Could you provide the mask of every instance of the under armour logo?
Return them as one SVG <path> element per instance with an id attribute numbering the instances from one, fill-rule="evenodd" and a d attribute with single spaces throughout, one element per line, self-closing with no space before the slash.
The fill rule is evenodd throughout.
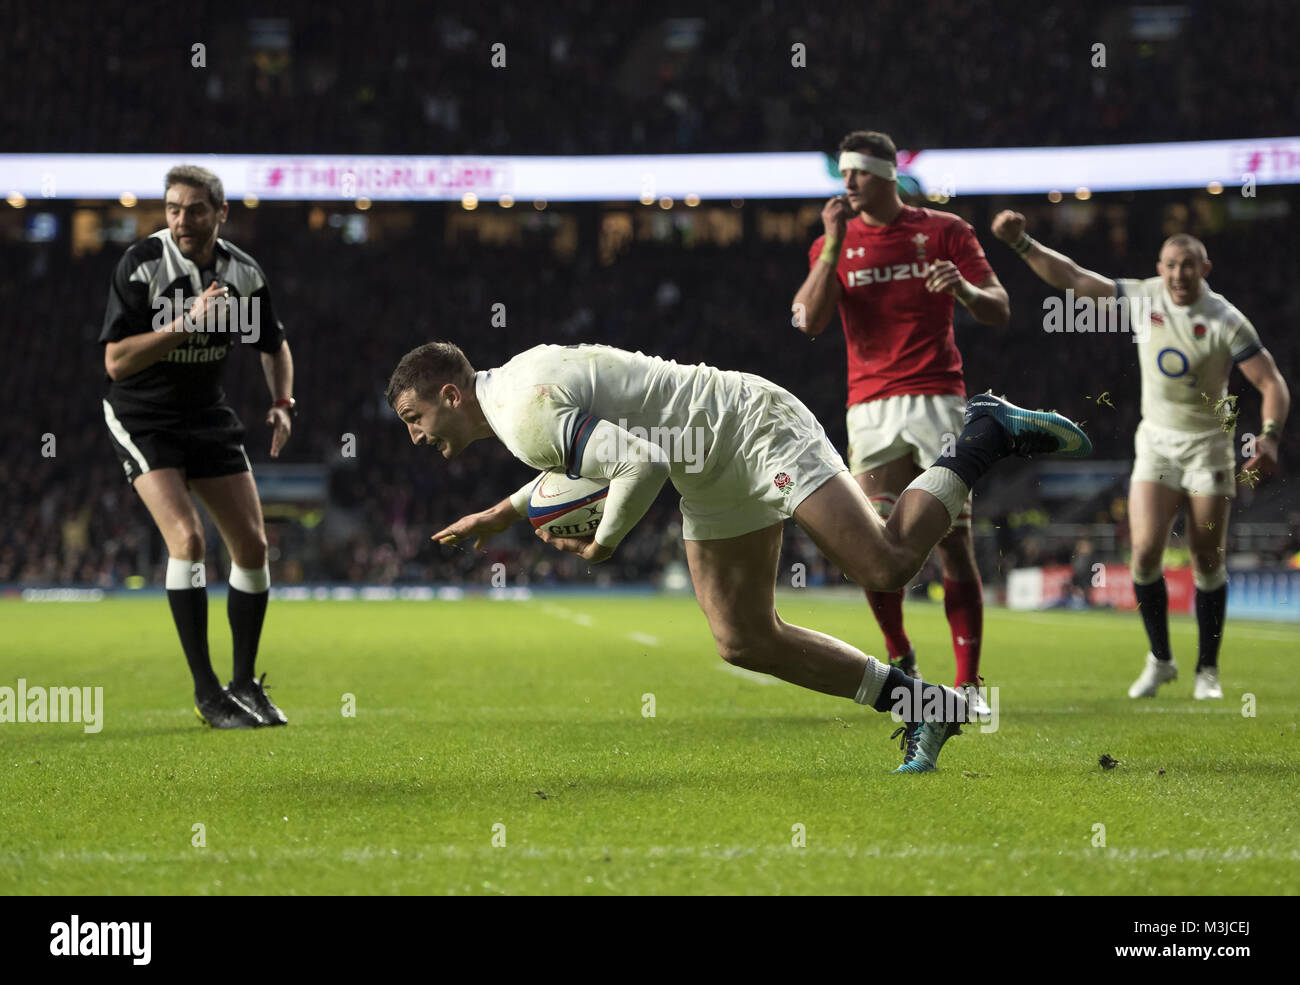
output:
<path id="1" fill-rule="evenodd" d="M 844 251 L 845 256 L 850 259 L 855 258 L 862 258 L 865 254 L 865 247 L 858 247 L 856 248 L 849 248 Z"/>
<path id="2" fill-rule="evenodd" d="M 979 642 L 979 637 L 973 637 L 969 638 L 958 635 L 954 638 L 958 645 L 973 645 Z"/>

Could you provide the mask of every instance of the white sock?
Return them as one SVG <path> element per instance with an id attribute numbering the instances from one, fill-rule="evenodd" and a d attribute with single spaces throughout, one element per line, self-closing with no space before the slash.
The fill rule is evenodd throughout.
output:
<path id="1" fill-rule="evenodd" d="M 265 592 L 269 590 L 269 563 L 265 563 L 260 569 L 253 569 L 243 568 L 232 564 L 229 580 L 230 587 L 249 594 Z"/>
<path id="2" fill-rule="evenodd" d="M 950 515 L 950 522 L 955 520 L 961 512 L 970 493 L 970 489 L 954 471 L 942 466 L 932 466 L 912 481 L 904 492 L 911 489 L 917 489 L 928 492 L 941 502 Z"/>
<path id="3" fill-rule="evenodd" d="M 1214 591 L 1226 584 L 1229 580 L 1225 565 L 1221 563 L 1212 574 L 1204 575 L 1198 570 L 1194 570 L 1194 583 L 1196 588 L 1202 591 Z"/>
<path id="4" fill-rule="evenodd" d="M 206 587 L 206 571 L 204 561 L 193 561 L 169 557 L 165 579 L 165 586 L 167 590 L 186 590 Z"/>
<path id="5" fill-rule="evenodd" d="M 857 703 L 869 706 L 873 706 L 878 699 L 884 686 L 889 673 L 889 666 L 881 662 L 877 658 L 867 655 L 868 662 L 857 694 L 854 699 Z"/>

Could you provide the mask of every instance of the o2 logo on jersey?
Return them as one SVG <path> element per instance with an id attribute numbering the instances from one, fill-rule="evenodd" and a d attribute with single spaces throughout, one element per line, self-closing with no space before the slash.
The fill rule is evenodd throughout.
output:
<path id="1" fill-rule="evenodd" d="M 1157 367 L 1163 374 L 1172 379 L 1180 379 L 1187 377 L 1186 386 L 1196 387 L 1196 375 L 1189 372 L 1190 363 L 1187 356 L 1178 349 L 1171 347 L 1167 347 L 1159 351 L 1156 359 Z"/>

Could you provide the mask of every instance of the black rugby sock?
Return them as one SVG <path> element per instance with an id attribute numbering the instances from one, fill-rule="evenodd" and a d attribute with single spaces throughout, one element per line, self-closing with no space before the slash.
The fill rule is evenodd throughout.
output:
<path id="1" fill-rule="evenodd" d="M 1208 591 L 1197 588 L 1195 596 L 1195 608 L 1199 632 L 1198 647 L 1198 670 L 1204 667 L 1216 668 L 1226 609 L 1227 585 L 1225 584 L 1218 588 Z"/>
<path id="2" fill-rule="evenodd" d="M 167 589 L 167 595 L 173 618 L 195 686 L 195 694 L 202 698 L 212 697 L 221 691 L 221 685 L 211 666 L 207 637 L 208 607 L 206 587 L 183 589 Z"/>
<path id="3" fill-rule="evenodd" d="M 1135 594 L 1152 653 L 1158 661 L 1167 661 L 1172 658 L 1168 632 L 1168 598 L 1165 580 L 1163 576 L 1148 585 L 1134 584 Z"/>
<path id="4" fill-rule="evenodd" d="M 913 679 L 894 666 L 890 667 L 880 694 L 871 707 L 880 712 L 896 711 L 906 722 L 919 721 L 923 716 L 931 720 L 964 722 L 966 718 L 966 705 L 963 698 L 955 692 L 936 685 Z"/>
<path id="5" fill-rule="evenodd" d="M 956 473 L 968 487 L 974 487 L 978 481 L 998 461 L 1010 454 L 1013 449 L 1013 441 L 1007 430 L 991 416 L 986 415 L 977 418 L 966 426 L 958 437 L 953 454 L 949 456 L 941 456 L 932 464 L 945 467 Z"/>
<path id="6" fill-rule="evenodd" d="M 233 681 L 236 685 L 249 683 L 254 677 L 255 662 L 270 591 L 251 593 L 242 591 L 231 586 L 228 590 L 227 612 L 233 640 Z"/>

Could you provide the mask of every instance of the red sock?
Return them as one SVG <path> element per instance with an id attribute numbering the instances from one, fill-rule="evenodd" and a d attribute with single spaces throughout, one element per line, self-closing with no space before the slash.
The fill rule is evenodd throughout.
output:
<path id="1" fill-rule="evenodd" d="M 866 597 L 885 638 L 889 659 L 893 660 L 910 652 L 911 645 L 903 627 L 903 615 L 902 610 L 904 590 L 890 592 L 865 591 Z"/>
<path id="2" fill-rule="evenodd" d="M 979 683 L 979 665 L 983 615 L 982 584 L 978 579 L 971 581 L 954 581 L 943 578 L 945 613 L 950 626 L 956 661 L 956 685 L 967 683 Z"/>

